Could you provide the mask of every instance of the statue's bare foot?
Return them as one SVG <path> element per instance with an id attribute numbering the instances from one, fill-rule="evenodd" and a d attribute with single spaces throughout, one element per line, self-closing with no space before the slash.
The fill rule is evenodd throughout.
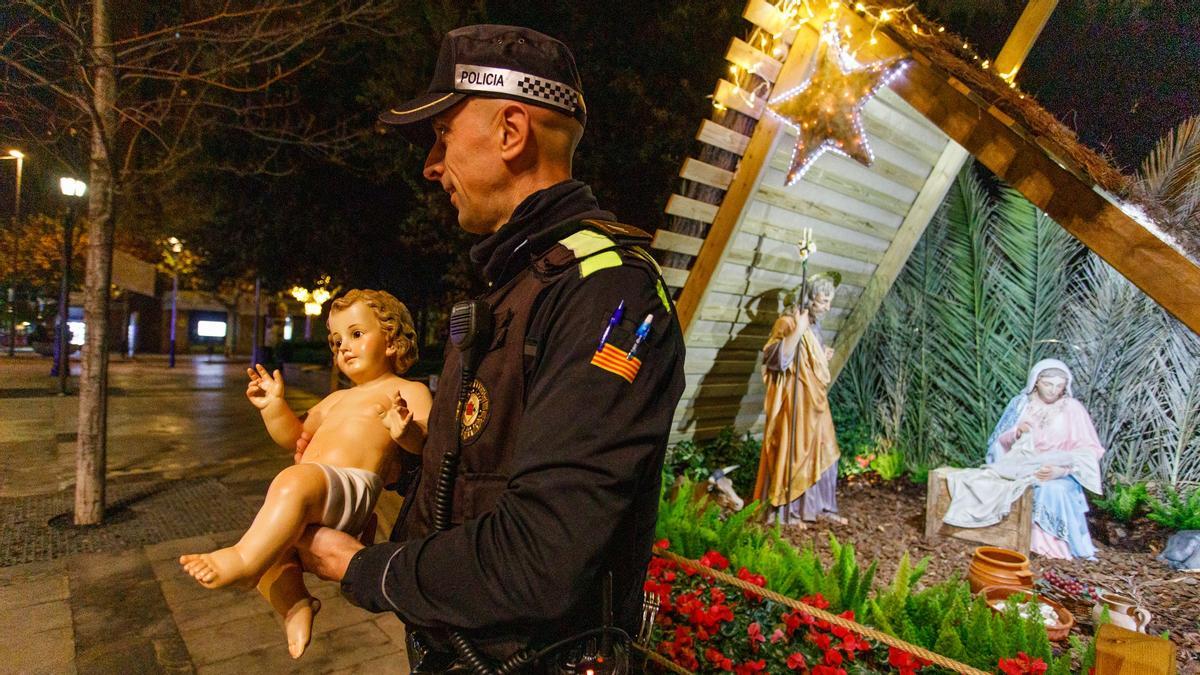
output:
<path id="1" fill-rule="evenodd" d="M 848 519 L 833 512 L 823 512 L 817 517 L 819 518 L 835 524 L 842 525 L 848 524 Z"/>
<path id="2" fill-rule="evenodd" d="M 287 613 L 284 620 L 289 652 L 293 659 L 298 659 L 305 651 L 310 642 L 313 620 L 321 605 L 319 600 L 310 597 L 306 597 L 297 602 Z"/>
<path id="3" fill-rule="evenodd" d="M 253 582 L 252 576 L 256 576 L 255 571 L 246 562 L 235 547 L 228 547 L 207 553 L 182 555 L 179 560 L 185 571 L 196 579 L 201 585 L 211 589 L 220 588 L 235 582 Z"/>

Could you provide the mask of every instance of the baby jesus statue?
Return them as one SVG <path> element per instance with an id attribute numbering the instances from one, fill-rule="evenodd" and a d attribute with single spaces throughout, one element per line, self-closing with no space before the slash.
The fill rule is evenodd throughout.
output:
<path id="1" fill-rule="evenodd" d="M 278 370 L 271 374 L 262 366 L 247 370 L 250 380 L 245 395 L 260 411 L 269 435 L 280 447 L 297 451 L 295 464 L 280 471 L 269 486 L 264 503 L 246 533 L 232 546 L 209 552 L 180 556 L 182 568 L 208 589 L 236 583 L 253 584 L 284 619 L 289 654 L 298 659 L 310 641 L 313 618 L 320 605 L 307 591 L 294 545 L 308 525 L 320 524 L 357 535 L 371 516 L 382 486 L 399 472 L 398 448 L 419 456 L 424 444 L 431 397 L 426 386 L 400 377 L 417 359 L 415 332 L 408 309 L 394 297 L 383 291 L 353 290 L 332 303 L 328 321 L 330 346 L 336 366 L 355 384 L 352 388 L 333 392 L 307 412 L 303 419 L 297 417 L 284 399 L 284 382 Z"/>

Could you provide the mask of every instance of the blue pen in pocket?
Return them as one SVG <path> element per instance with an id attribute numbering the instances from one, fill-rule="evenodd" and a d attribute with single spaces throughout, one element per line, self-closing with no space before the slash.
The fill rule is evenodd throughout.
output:
<path id="1" fill-rule="evenodd" d="M 636 331 L 634 341 L 626 356 L 626 360 L 631 360 L 634 356 L 635 352 L 649 334 L 651 325 L 653 318 L 653 314 L 647 314 L 645 318 Z"/>
<path id="2" fill-rule="evenodd" d="M 602 351 L 605 344 L 610 335 L 613 328 L 619 324 L 623 316 L 624 300 L 621 300 L 611 316 L 602 334 L 597 348 L 597 352 Z"/>

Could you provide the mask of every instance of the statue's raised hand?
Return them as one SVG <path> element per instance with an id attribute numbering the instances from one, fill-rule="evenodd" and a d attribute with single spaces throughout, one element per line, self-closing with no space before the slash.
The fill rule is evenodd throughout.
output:
<path id="1" fill-rule="evenodd" d="M 277 369 L 272 373 L 268 372 L 261 364 L 257 364 L 255 369 L 247 368 L 249 382 L 245 394 L 252 404 L 260 409 L 264 409 L 273 402 L 277 400 L 282 400 L 284 393 L 284 383 L 281 372 Z"/>
<path id="2" fill-rule="evenodd" d="M 419 453 L 424 441 L 424 433 L 419 424 L 415 423 L 413 414 L 401 393 L 397 390 L 392 397 L 392 405 L 386 409 L 376 404 L 376 412 L 387 429 L 393 441 L 409 452 Z"/>

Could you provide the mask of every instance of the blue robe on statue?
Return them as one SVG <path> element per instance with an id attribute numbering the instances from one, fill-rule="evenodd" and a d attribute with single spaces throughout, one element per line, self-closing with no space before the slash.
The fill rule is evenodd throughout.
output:
<path id="1" fill-rule="evenodd" d="M 1017 428 L 1023 423 L 1030 427 L 1029 434 L 1036 452 L 1056 459 L 1051 464 L 1066 472 L 1062 477 L 1037 482 L 1034 487 L 1034 526 L 1030 550 L 1047 557 L 1060 558 L 1080 557 L 1094 559 L 1096 551 L 1087 526 L 1086 514 L 1089 509 L 1083 488 L 1101 494 L 1099 461 L 1104 452 L 1089 414 L 1080 402 L 1072 397 L 1070 370 L 1060 361 L 1048 359 L 1037 363 L 1031 371 L 1026 388 L 1010 401 L 988 441 L 987 464 L 994 464 L 1017 443 Z M 1050 368 L 1066 373 L 1066 388 L 1061 398 L 1049 404 L 1033 400 L 1035 385 L 1041 374 Z M 1061 457 L 1068 457 L 1069 464 L 1063 464 Z"/>

